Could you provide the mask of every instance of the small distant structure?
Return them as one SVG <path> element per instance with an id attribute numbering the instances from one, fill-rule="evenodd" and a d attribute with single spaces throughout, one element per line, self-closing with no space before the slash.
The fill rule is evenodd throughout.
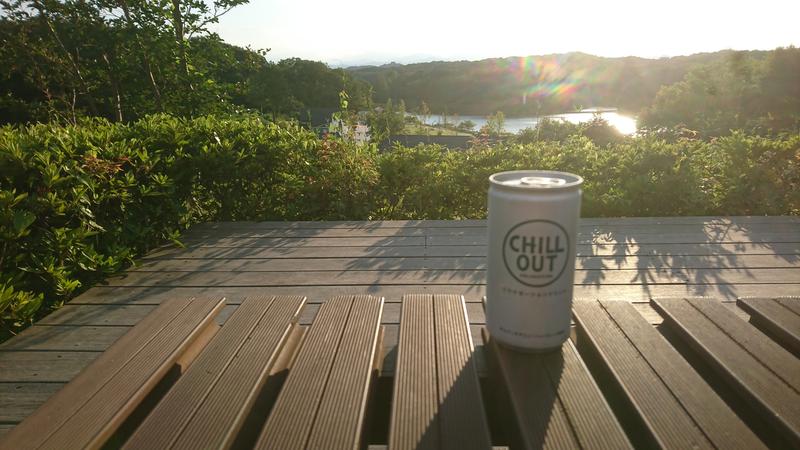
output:
<path id="1" fill-rule="evenodd" d="M 338 119 L 333 118 L 328 125 L 328 133 L 340 136 L 346 139 L 352 136 L 353 140 L 358 143 L 368 143 L 370 140 L 370 127 L 360 121 L 357 123 L 352 131 L 349 125 L 343 123 Z"/>

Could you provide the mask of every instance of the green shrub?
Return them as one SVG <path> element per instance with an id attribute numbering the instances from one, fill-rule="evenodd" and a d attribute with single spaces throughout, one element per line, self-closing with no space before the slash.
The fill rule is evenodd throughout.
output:
<path id="1" fill-rule="evenodd" d="M 486 193 L 490 173 L 529 168 L 569 171 L 585 177 L 582 216 L 635 216 L 800 214 L 800 135 L 758 137 L 737 132 L 708 142 L 659 132 L 631 138 L 598 142 L 598 138 L 579 133 L 549 141 L 508 141 L 490 145 L 478 143 L 467 151 L 449 151 L 434 145 L 395 149 L 380 154 L 371 146 L 359 146 L 334 139 L 323 140 L 292 122 L 273 123 L 256 116 L 184 119 L 157 114 L 127 125 L 91 120 L 69 126 L 42 124 L 24 128 L 2 127 L 0 133 L 0 326 L 10 334 L 112 273 L 122 270 L 136 257 L 165 242 L 178 241 L 181 231 L 195 223 L 219 220 L 329 220 L 482 218 L 486 216 Z"/>
<path id="2" fill-rule="evenodd" d="M 12 333 L 99 280 L 131 264 L 133 258 L 166 241 L 177 241 L 180 231 L 194 223 L 213 220 L 343 219 L 354 215 L 365 218 L 373 207 L 363 201 L 377 181 L 373 149 L 355 149 L 334 141 L 324 142 L 295 123 L 270 123 L 253 116 L 225 118 L 207 117 L 189 120 L 156 114 L 126 126 L 93 119 L 73 126 L 37 125 L 24 128 L 0 127 L 0 207 L 0 325 L 5 334 Z"/>
<path id="3" fill-rule="evenodd" d="M 491 146 L 477 146 L 464 152 L 447 152 L 435 146 L 420 146 L 414 149 L 397 148 L 380 157 L 380 198 L 384 206 L 376 216 L 395 219 L 452 219 L 485 217 L 485 202 L 489 175 L 500 171 L 530 168 L 565 171 L 580 174 L 585 178 L 582 212 L 583 217 L 800 214 L 800 135 L 769 138 L 734 133 L 730 136 L 708 142 L 684 138 L 668 141 L 656 135 L 627 139 L 620 143 L 600 146 L 587 137 L 574 135 L 561 142 L 536 142 L 525 144 L 502 143 Z"/>

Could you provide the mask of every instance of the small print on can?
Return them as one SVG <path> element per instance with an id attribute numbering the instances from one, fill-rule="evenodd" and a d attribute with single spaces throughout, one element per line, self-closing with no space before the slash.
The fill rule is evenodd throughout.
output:
<path id="1" fill-rule="evenodd" d="M 497 173 L 491 176 L 488 197 L 488 265 L 486 301 L 487 326 L 492 337 L 500 343 L 512 348 L 529 352 L 541 352 L 559 348 L 569 336 L 576 252 L 577 229 L 580 213 L 582 177 L 564 172 L 529 170 Z"/>

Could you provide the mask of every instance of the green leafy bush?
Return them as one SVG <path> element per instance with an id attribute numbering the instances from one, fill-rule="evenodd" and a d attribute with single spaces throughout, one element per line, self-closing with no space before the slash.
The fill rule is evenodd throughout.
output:
<path id="1" fill-rule="evenodd" d="M 490 145 L 478 143 L 467 151 L 449 151 L 434 145 L 395 149 L 385 153 L 336 139 L 321 139 L 292 122 L 272 123 L 257 116 L 182 118 L 154 114 L 131 124 L 113 124 L 99 119 L 68 126 L 44 124 L 24 128 L 0 127 L 0 324 L 8 335 L 110 274 L 119 271 L 155 245 L 178 240 L 181 231 L 195 223 L 216 220 L 304 220 L 451 219 L 484 217 L 489 175 L 499 171 L 530 168 L 570 171 L 585 176 L 583 216 L 631 216 L 800 214 L 800 135 L 760 137 L 737 132 L 709 141 L 659 133 L 600 143 L 581 133 L 559 137 L 557 141 L 508 141 Z"/>
<path id="2" fill-rule="evenodd" d="M 362 202 L 377 181 L 373 150 L 348 148 L 337 142 L 324 142 L 295 123 L 270 123 L 254 116 L 225 118 L 207 117 L 189 120 L 156 114 L 126 126 L 95 119 L 68 126 L 49 124 L 19 128 L 7 126 L 0 129 L 0 326 L 5 334 L 12 333 L 99 280 L 131 263 L 134 257 L 163 242 L 177 241 L 181 230 L 194 223 L 213 220 L 339 219 L 354 215 L 367 216 L 371 206 Z"/>
<path id="3" fill-rule="evenodd" d="M 502 143 L 474 147 L 468 151 L 448 152 L 434 146 L 422 146 L 412 149 L 397 148 L 379 157 L 380 177 L 378 218 L 450 219 L 486 217 L 485 204 L 489 175 L 500 171 L 530 168 L 565 171 L 580 174 L 585 178 L 582 212 L 583 217 L 800 214 L 800 135 L 787 135 L 771 138 L 752 136 L 738 132 L 709 142 L 684 138 L 665 140 L 657 134 L 641 136 L 602 146 L 585 136 L 574 135 L 561 142 L 534 142 L 527 144 Z"/>

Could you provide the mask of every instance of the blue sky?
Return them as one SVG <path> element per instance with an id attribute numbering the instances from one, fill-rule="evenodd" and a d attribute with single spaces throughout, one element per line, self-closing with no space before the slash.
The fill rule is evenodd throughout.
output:
<path id="1" fill-rule="evenodd" d="M 681 55 L 725 49 L 767 49 L 790 45 L 800 46 L 800 28 L 796 25 L 800 12 L 800 1 L 761 0 L 757 1 L 678 0 L 653 2 L 645 0 L 599 1 L 576 0 L 555 2 L 500 0 L 478 2 L 442 0 L 367 1 L 361 0 L 342 0 L 335 2 L 284 0 L 251 0 L 250 4 L 237 7 L 221 19 L 214 29 L 226 41 L 237 45 L 271 49 L 267 56 L 272 60 L 294 57 L 324 61 L 334 66 L 439 60 L 480 59 L 489 57 L 534 55 L 578 51 L 604 56 L 634 56 L 653 57 Z"/>

